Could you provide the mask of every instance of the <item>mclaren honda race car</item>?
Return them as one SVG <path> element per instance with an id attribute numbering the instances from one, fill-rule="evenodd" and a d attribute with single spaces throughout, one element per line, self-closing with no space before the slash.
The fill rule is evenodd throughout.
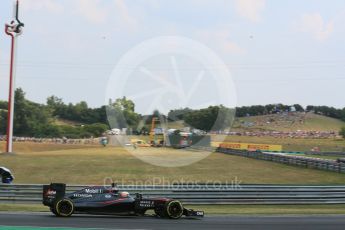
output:
<path id="1" fill-rule="evenodd" d="M 113 183 L 112 187 L 98 186 L 88 187 L 66 195 L 66 185 L 53 183 L 53 184 L 43 186 L 43 204 L 49 207 L 52 213 L 59 217 L 69 217 L 73 214 L 89 214 L 112 215 L 134 215 L 143 216 L 147 210 L 153 210 L 156 216 L 163 218 L 178 219 L 183 216 L 194 217 L 204 217 L 204 211 L 196 211 L 184 208 L 182 204 L 178 200 L 163 198 L 143 198 L 141 194 L 135 194 L 134 198 L 127 192 L 120 192 Z"/>

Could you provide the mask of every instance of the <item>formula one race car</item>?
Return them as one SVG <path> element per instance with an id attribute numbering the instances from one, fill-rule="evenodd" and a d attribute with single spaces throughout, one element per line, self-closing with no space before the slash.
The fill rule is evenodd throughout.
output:
<path id="1" fill-rule="evenodd" d="M 88 187 L 78 191 L 66 195 L 66 184 L 61 184 L 51 183 L 53 184 L 43 186 L 43 204 L 49 207 L 52 213 L 59 217 L 68 217 L 75 213 L 111 215 L 145 215 L 146 210 L 153 210 L 156 216 L 163 218 L 178 219 L 183 216 L 204 217 L 204 211 L 196 211 L 184 208 L 180 202 L 176 200 L 164 198 L 143 198 L 141 194 L 136 194 L 135 197 L 130 196 L 128 192 L 120 192 L 113 183 L 112 187 L 98 186 Z"/>

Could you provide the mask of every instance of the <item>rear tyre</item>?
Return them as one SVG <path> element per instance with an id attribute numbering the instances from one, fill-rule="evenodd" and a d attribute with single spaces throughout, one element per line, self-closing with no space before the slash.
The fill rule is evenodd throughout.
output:
<path id="1" fill-rule="evenodd" d="M 184 209 L 182 203 L 176 200 L 172 200 L 172 201 L 167 202 L 165 206 L 165 210 L 164 211 L 165 217 L 172 219 L 178 219 L 182 217 Z"/>
<path id="2" fill-rule="evenodd" d="M 73 202 L 69 199 L 64 199 L 66 198 L 59 200 L 55 203 L 53 210 L 56 212 L 53 212 L 56 216 L 61 217 L 69 217 L 73 214 L 74 210 L 74 206 Z"/>

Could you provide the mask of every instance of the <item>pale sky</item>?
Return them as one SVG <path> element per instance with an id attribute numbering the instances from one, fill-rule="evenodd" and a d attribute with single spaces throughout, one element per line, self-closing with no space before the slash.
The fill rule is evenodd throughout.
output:
<path id="1" fill-rule="evenodd" d="M 65 102 L 87 101 L 90 106 L 95 107 L 104 104 L 108 80 L 115 66 L 124 54 L 143 41 L 159 36 L 183 36 L 204 44 L 220 57 L 230 72 L 236 88 L 237 106 L 272 103 L 326 105 L 345 108 L 344 92 L 345 80 L 345 0 L 291 0 L 287 1 L 267 0 L 100 0 L 21 0 L 20 19 L 25 23 L 24 34 L 19 38 L 18 55 L 18 71 L 16 85 L 23 88 L 29 99 L 43 104 L 48 96 L 53 95 L 63 98 Z M 0 36 L 0 99 L 6 100 L 8 91 L 8 80 L 10 38 L 1 31 Z M 12 0 L 0 0 L 0 25 L 10 21 L 12 14 Z M 188 70 L 187 61 L 183 65 L 176 59 L 183 72 Z M 203 85 L 204 96 L 213 95 L 214 91 L 207 91 Z M 148 83 L 143 81 L 136 83 L 144 89 Z"/>

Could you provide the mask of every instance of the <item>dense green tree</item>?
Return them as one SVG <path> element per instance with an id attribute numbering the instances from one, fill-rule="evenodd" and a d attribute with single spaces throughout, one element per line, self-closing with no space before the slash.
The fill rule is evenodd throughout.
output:
<path id="1" fill-rule="evenodd" d="M 280 112 L 286 112 L 291 111 L 291 106 L 282 104 L 271 104 L 263 106 L 259 105 L 249 106 L 237 107 L 236 110 L 236 115 L 237 117 L 254 116 L 272 114 Z M 295 107 L 296 111 L 301 112 L 305 111 L 303 107 L 302 106 L 298 104 L 294 104 L 293 106 Z M 308 108 L 311 109 L 311 107 Z"/>
<path id="2" fill-rule="evenodd" d="M 130 100 L 125 97 L 121 98 L 117 99 L 116 98 L 115 103 L 111 104 L 122 111 L 127 111 L 134 112 L 135 110 L 135 106 L 134 102 Z"/>
<path id="3" fill-rule="evenodd" d="M 170 110 L 168 114 L 168 117 L 169 121 L 176 121 L 183 120 L 185 115 L 190 112 L 192 112 L 192 109 L 188 108 L 183 108 L 185 109 L 180 109 Z"/>
<path id="4" fill-rule="evenodd" d="M 38 124 L 37 126 L 33 127 L 33 137 L 42 138 L 61 138 L 62 136 L 61 128 L 58 126 L 50 123 L 48 124 Z"/>
<path id="5" fill-rule="evenodd" d="M 0 110 L 7 110 L 8 108 L 8 103 L 4 101 L 0 101 Z"/>
<path id="6" fill-rule="evenodd" d="M 14 103 L 15 107 L 14 120 L 14 135 L 17 136 L 44 137 L 60 137 L 65 136 L 70 138 L 95 137 L 102 135 L 108 128 L 105 122 L 106 118 L 105 106 L 95 109 L 90 109 L 86 102 L 80 102 L 75 105 L 71 104 L 65 105 L 61 99 L 55 96 L 52 96 L 47 99 L 47 105 L 44 105 L 32 102 L 26 99 L 24 91 L 19 87 L 15 92 L 15 99 Z M 7 120 L 7 109 L 5 110 L 7 103 L 1 101 L 0 106 L 0 131 L 2 135 L 6 134 Z M 82 123 L 88 123 L 84 126 L 58 126 L 54 124 L 55 117 L 58 117 L 68 119 Z M 104 121 L 104 124 L 99 123 Z"/>
<path id="7" fill-rule="evenodd" d="M 305 111 L 303 107 L 299 104 L 294 104 L 293 106 L 295 107 L 296 111 L 300 112 L 304 112 Z"/>
<path id="8" fill-rule="evenodd" d="M 88 107 L 87 102 L 83 101 L 74 105 L 74 104 L 70 103 L 66 105 L 63 103 L 62 99 L 55 96 L 52 96 L 47 99 L 47 106 L 52 114 L 55 118 L 60 118 L 73 121 L 84 124 L 88 124 L 101 123 L 107 124 L 106 106 L 101 106 L 103 107 L 93 109 Z"/>
<path id="9" fill-rule="evenodd" d="M 230 127 L 232 120 L 234 117 L 234 110 L 232 110 L 223 106 L 211 106 L 205 109 L 195 110 L 186 114 L 184 120 L 186 123 L 194 128 L 206 131 L 217 130 L 223 130 Z"/>
<path id="10" fill-rule="evenodd" d="M 50 116 L 49 112 L 45 106 L 26 100 L 24 91 L 19 87 L 15 92 L 14 111 L 15 109 L 14 116 L 14 135 L 25 136 L 34 136 L 36 135 L 35 131 L 37 126 L 43 126 L 49 124 L 49 120 Z"/>
<path id="11" fill-rule="evenodd" d="M 108 126 L 104 124 L 98 123 L 94 123 L 96 124 L 86 125 L 81 128 L 87 133 L 91 133 L 93 136 L 98 137 L 102 135 L 108 128 Z"/>
<path id="12" fill-rule="evenodd" d="M 140 115 L 135 112 L 135 106 L 134 102 L 130 100 L 125 97 L 119 99 L 117 99 L 107 107 L 107 113 L 109 121 L 111 127 L 116 128 L 136 128 L 138 125 L 140 119 Z"/>
<path id="13" fill-rule="evenodd" d="M 5 110 L 1 109 L 0 112 L 0 135 L 4 135 L 6 134 L 7 122 L 7 110 Z"/>
<path id="14" fill-rule="evenodd" d="M 62 99 L 55 96 L 51 96 L 47 98 L 47 106 L 50 111 L 51 112 L 53 116 L 57 116 L 64 112 L 65 106 L 65 105 L 62 100 Z"/>

